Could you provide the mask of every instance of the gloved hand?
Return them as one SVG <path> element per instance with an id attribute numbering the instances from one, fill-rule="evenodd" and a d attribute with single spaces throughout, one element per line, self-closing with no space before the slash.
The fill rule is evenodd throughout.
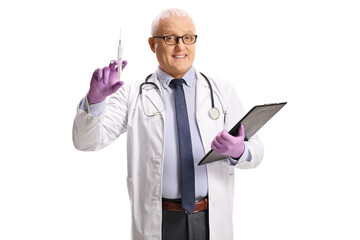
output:
<path id="1" fill-rule="evenodd" d="M 244 127 L 241 125 L 239 129 L 238 136 L 233 136 L 229 134 L 226 130 L 224 130 L 217 135 L 214 139 L 211 144 L 212 149 L 218 153 L 229 156 L 233 158 L 239 158 L 243 153 L 245 149 L 244 139 L 245 137 Z"/>
<path id="2" fill-rule="evenodd" d="M 118 81 L 118 60 L 112 60 L 108 67 L 100 68 L 95 70 L 92 76 L 90 84 L 90 89 L 87 96 L 89 102 L 93 104 L 99 103 L 105 100 L 106 97 L 112 94 L 118 90 L 125 82 Z M 125 59 L 122 63 L 122 70 L 127 65 L 127 61 Z"/>

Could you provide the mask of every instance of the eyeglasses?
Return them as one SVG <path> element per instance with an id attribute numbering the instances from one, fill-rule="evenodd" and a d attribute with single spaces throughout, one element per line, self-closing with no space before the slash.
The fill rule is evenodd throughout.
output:
<path id="1" fill-rule="evenodd" d="M 164 40 L 165 44 L 170 45 L 174 45 L 178 44 L 179 40 L 179 38 L 181 38 L 184 44 L 193 44 L 196 42 L 197 36 L 198 35 L 190 34 L 186 34 L 188 35 L 178 36 L 173 35 L 161 36 L 153 36 L 153 38 L 160 38 Z"/>

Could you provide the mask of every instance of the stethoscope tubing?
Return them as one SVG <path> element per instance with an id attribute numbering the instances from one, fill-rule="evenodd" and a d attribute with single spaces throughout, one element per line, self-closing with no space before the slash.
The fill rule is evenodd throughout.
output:
<path id="1" fill-rule="evenodd" d="M 209 112 L 210 116 L 213 120 L 216 120 L 219 116 L 219 110 L 216 108 L 215 108 L 213 92 L 212 86 L 209 79 L 206 76 L 206 75 L 200 72 L 200 73 L 205 79 L 206 80 L 210 90 L 211 104 L 211 108 Z M 151 74 L 147 76 L 145 80 L 140 86 L 139 91 L 139 95 L 143 94 L 142 93 L 143 84 L 144 85 L 149 84 L 153 85 L 160 93 L 160 90 L 158 86 L 153 82 L 148 82 L 148 79 L 153 75 Z"/>

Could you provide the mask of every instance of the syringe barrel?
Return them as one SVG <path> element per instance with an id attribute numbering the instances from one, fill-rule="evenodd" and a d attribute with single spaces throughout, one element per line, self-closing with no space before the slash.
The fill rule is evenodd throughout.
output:
<path id="1" fill-rule="evenodd" d="M 120 76 L 121 78 L 122 66 L 122 60 L 123 48 L 120 44 L 118 47 L 118 63 L 119 61 L 118 66 L 118 79 L 119 81 L 121 80 Z"/>

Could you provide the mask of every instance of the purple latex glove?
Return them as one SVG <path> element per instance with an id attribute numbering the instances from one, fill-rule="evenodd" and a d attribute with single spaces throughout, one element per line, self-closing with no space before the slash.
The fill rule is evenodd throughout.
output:
<path id="1" fill-rule="evenodd" d="M 118 90 L 125 82 L 118 81 L 118 61 L 114 60 L 110 62 L 109 67 L 100 68 L 95 70 L 92 76 L 90 84 L 90 89 L 87 96 L 89 102 L 93 104 L 99 103 L 105 100 L 106 97 L 112 94 Z M 127 65 L 127 61 L 125 59 L 122 63 L 122 70 Z"/>
<path id="2" fill-rule="evenodd" d="M 238 136 L 233 136 L 229 134 L 226 130 L 224 130 L 217 135 L 214 139 L 211 144 L 212 149 L 218 153 L 229 156 L 236 159 L 237 158 L 241 157 L 245 149 L 244 139 L 245 137 L 244 127 L 241 125 L 239 129 Z"/>

